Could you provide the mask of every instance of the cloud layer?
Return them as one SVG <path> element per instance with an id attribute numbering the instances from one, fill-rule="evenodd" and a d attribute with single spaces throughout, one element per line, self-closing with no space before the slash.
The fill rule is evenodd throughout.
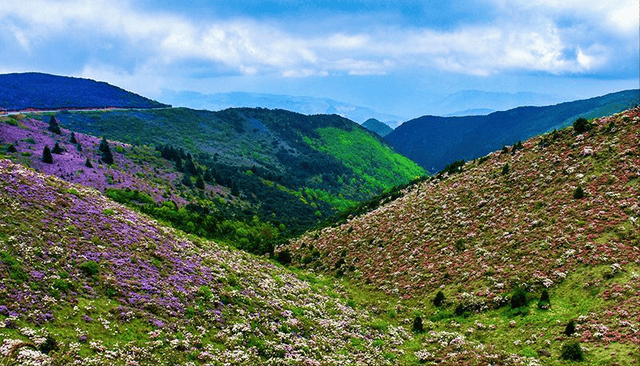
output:
<path id="1" fill-rule="evenodd" d="M 66 67 L 62 72 L 80 74 L 91 77 L 129 78 L 137 74 L 139 81 L 153 75 L 157 79 L 148 88 L 160 87 L 162 77 L 205 74 L 210 75 L 269 75 L 289 78 L 340 75 L 382 75 L 414 69 L 436 70 L 463 75 L 490 76 L 506 72 L 596 76 L 601 73 L 616 76 L 623 68 L 620 63 L 637 62 L 638 44 L 637 3 L 633 0 L 602 1 L 570 0 L 559 2 L 552 0 L 486 0 L 481 8 L 492 8 L 491 15 L 483 14 L 469 17 L 469 22 L 444 27 L 412 21 L 409 26 L 403 25 L 401 17 L 375 24 L 362 22 L 384 17 L 378 6 L 366 16 L 325 11 L 318 21 L 321 29 L 314 32 L 295 32 L 313 17 L 313 13 L 301 20 L 289 16 L 282 19 L 259 17 L 241 13 L 215 17 L 190 17 L 184 12 L 145 8 L 131 0 L 3 0 L 0 4 L 0 38 L 5 50 L 11 50 L 15 61 L 0 61 L 0 69 L 38 66 L 37 58 L 48 57 Z M 629 79 L 628 68 L 619 77 Z M 352 16 L 354 25 L 344 22 Z"/>

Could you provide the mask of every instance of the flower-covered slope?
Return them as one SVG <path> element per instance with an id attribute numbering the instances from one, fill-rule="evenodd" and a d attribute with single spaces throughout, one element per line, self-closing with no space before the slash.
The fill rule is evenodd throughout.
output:
<path id="1" fill-rule="evenodd" d="M 13 146 L 15 151 L 10 155 L 14 161 L 22 163 L 46 174 L 57 176 L 67 181 L 95 188 L 103 192 L 105 188 L 132 189 L 147 193 L 157 201 L 170 199 L 179 204 L 183 204 L 185 200 L 178 196 L 173 183 L 182 177 L 166 160 L 159 158 L 149 147 L 136 147 L 116 141 L 109 141 L 115 164 L 109 165 L 101 163 L 101 157 L 99 149 L 100 138 L 75 132 L 62 128 L 59 135 L 47 130 L 47 123 L 20 115 L 0 117 L 0 143 Z M 58 154 L 52 154 L 53 163 L 44 163 L 42 159 L 45 146 L 53 150 L 57 142 L 63 151 Z M 76 142 L 71 142 L 72 133 Z M 93 166 L 88 168 L 87 161 Z"/>
<path id="2" fill-rule="evenodd" d="M 392 364 L 408 334 L 404 327 L 373 327 L 371 315 L 366 311 L 345 305 L 338 295 L 326 296 L 322 286 L 303 281 L 291 272 L 259 258 L 175 231 L 109 200 L 94 189 L 68 183 L 6 160 L 0 161 L 0 360 L 22 364 L 132 365 L 171 364 L 247 365 L 252 364 L 290 365 Z"/>
<path id="3" fill-rule="evenodd" d="M 400 198 L 339 226 L 312 232 L 290 243 L 287 249 L 292 252 L 293 262 L 301 266 L 341 274 L 361 282 L 372 284 L 390 294 L 417 299 L 432 299 L 441 289 L 453 306 L 460 305 L 460 311 L 482 312 L 508 304 L 512 290 L 521 286 L 533 295 L 546 288 L 553 294 L 567 278 L 578 279 L 582 270 L 590 273 L 581 284 L 587 297 L 597 294 L 596 299 L 616 306 L 607 314 L 603 308 L 584 309 L 576 311 L 601 311 L 593 321 L 603 328 L 582 333 L 583 341 L 626 341 L 637 345 L 640 341 L 637 331 L 640 320 L 640 285 L 637 274 L 629 283 L 610 282 L 617 276 L 634 272 L 640 262 L 639 231 L 640 203 L 640 109 L 636 109 L 594 120 L 590 130 L 580 134 L 569 128 L 537 137 L 516 146 L 464 164 L 462 173 L 428 180 L 407 188 Z"/>

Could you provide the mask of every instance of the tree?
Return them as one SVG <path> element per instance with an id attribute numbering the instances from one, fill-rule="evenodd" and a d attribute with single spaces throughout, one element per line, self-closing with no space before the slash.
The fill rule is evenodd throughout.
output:
<path id="1" fill-rule="evenodd" d="M 203 179 L 202 176 L 198 175 L 195 184 L 196 188 L 203 189 L 205 188 L 205 184 Z"/>
<path id="2" fill-rule="evenodd" d="M 580 199 L 584 198 L 585 195 L 583 190 L 581 186 L 578 186 L 575 190 L 573 194 L 573 198 L 576 199 Z"/>
<path id="3" fill-rule="evenodd" d="M 50 148 L 47 146 L 46 145 L 43 151 L 42 161 L 49 164 L 53 163 L 53 159 Z"/>
<path id="4" fill-rule="evenodd" d="M 183 176 L 182 180 L 182 184 L 188 187 L 192 187 L 193 185 L 190 175 L 188 173 L 184 173 Z"/>
<path id="5" fill-rule="evenodd" d="M 575 324 L 574 320 L 570 320 L 566 326 L 564 331 L 563 333 L 567 336 L 571 336 L 574 332 L 575 334 Z"/>
<path id="6" fill-rule="evenodd" d="M 10 144 L 7 149 L 7 152 L 12 153 L 17 152 L 17 151 L 16 147 L 12 144 Z"/>
<path id="7" fill-rule="evenodd" d="M 438 291 L 433 301 L 433 303 L 436 307 L 440 307 L 443 303 L 445 301 L 445 297 L 442 291 Z"/>
<path id="8" fill-rule="evenodd" d="M 70 139 L 70 143 L 75 144 L 77 143 L 77 140 L 74 133 L 72 132 Z"/>
<path id="9" fill-rule="evenodd" d="M 413 328 L 412 328 L 415 333 L 420 333 L 424 332 L 423 322 L 421 317 L 420 316 L 416 316 L 413 323 Z"/>
<path id="10" fill-rule="evenodd" d="M 549 309 L 550 305 L 550 297 L 548 292 L 547 289 L 543 289 L 541 296 L 538 303 L 538 308 L 541 309 L 545 309 L 543 310 Z"/>
<path id="11" fill-rule="evenodd" d="M 561 358 L 565 360 L 576 361 L 582 361 L 584 358 L 582 348 L 578 342 L 574 342 L 563 345 L 561 354 Z"/>
<path id="12" fill-rule="evenodd" d="M 234 181 L 231 185 L 231 195 L 236 196 L 236 197 L 240 195 L 240 192 L 237 183 Z"/>
<path id="13" fill-rule="evenodd" d="M 85 162 L 85 166 L 89 168 L 93 168 L 93 166 L 90 159 L 87 157 Z"/>
<path id="14" fill-rule="evenodd" d="M 503 165 L 502 174 L 504 175 L 508 174 L 510 170 L 509 164 L 507 163 L 505 163 L 504 167 Z"/>
<path id="15" fill-rule="evenodd" d="M 114 162 L 113 156 L 106 138 L 103 137 L 103 138 L 100 143 L 99 147 L 99 151 L 101 152 L 102 161 L 106 164 L 113 164 Z"/>
<path id="16" fill-rule="evenodd" d="M 48 130 L 56 134 L 61 134 L 62 132 L 58 123 L 55 117 L 55 116 L 52 115 L 50 118 L 49 123 Z"/>
<path id="17" fill-rule="evenodd" d="M 53 154 L 61 154 L 64 152 L 64 148 L 63 150 L 59 145 L 57 141 L 52 151 Z"/>
<path id="18" fill-rule="evenodd" d="M 517 288 L 511 298 L 511 307 L 514 309 L 522 307 L 527 305 L 526 291 L 525 290 L 521 288 Z"/>
<path id="19" fill-rule="evenodd" d="M 573 123 L 573 127 L 576 133 L 580 134 L 588 131 L 591 129 L 591 125 L 587 119 L 582 117 L 580 117 Z"/>

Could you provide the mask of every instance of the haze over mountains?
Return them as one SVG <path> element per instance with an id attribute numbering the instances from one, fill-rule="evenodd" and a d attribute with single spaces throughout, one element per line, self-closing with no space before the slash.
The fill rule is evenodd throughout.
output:
<path id="1" fill-rule="evenodd" d="M 394 127 L 407 118 L 375 111 L 369 108 L 325 98 L 319 98 L 303 96 L 276 95 L 272 94 L 239 92 L 210 94 L 206 95 L 195 92 L 185 91 L 178 92 L 165 90 L 161 95 L 162 99 L 173 105 L 189 107 L 195 109 L 205 109 L 214 111 L 237 107 L 256 107 L 274 109 L 283 109 L 308 115 L 319 114 L 337 114 L 361 124 L 369 118 L 375 118 Z"/>

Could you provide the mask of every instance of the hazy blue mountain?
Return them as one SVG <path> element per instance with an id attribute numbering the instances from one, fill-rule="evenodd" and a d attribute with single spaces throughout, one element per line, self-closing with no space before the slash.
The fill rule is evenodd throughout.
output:
<path id="1" fill-rule="evenodd" d="M 556 95 L 525 92 L 512 93 L 492 92 L 476 90 L 462 90 L 447 96 L 434 105 L 432 114 L 445 116 L 454 115 L 459 116 L 472 114 L 468 113 L 460 113 L 460 111 L 475 110 L 481 109 L 485 110 L 489 109 L 495 111 L 506 110 L 522 106 L 542 106 L 555 104 L 574 99 Z M 473 114 L 488 114 L 474 112 Z"/>
<path id="2" fill-rule="evenodd" d="M 327 98 L 321 98 L 302 96 L 279 95 L 271 94 L 240 92 L 205 94 L 189 91 L 175 91 L 163 90 L 161 99 L 173 105 L 186 107 L 194 109 L 205 109 L 215 111 L 230 108 L 244 107 L 257 108 L 282 109 L 307 115 L 322 114 L 336 114 L 352 120 L 358 123 L 362 123 L 368 119 L 373 118 L 383 121 L 392 126 L 396 126 L 398 122 L 407 119 L 400 116 L 382 113 L 368 108 Z"/>
<path id="3" fill-rule="evenodd" d="M 373 118 L 370 118 L 361 125 L 370 131 L 374 132 L 380 136 L 383 137 L 387 135 L 394 130 L 388 125 Z"/>
<path id="4" fill-rule="evenodd" d="M 75 109 L 98 108 L 148 108 L 169 107 L 169 106 L 127 91 L 107 83 L 86 79 L 61 76 L 39 73 L 14 73 L 0 75 L 0 110 L 49 109 Z"/>
<path id="5" fill-rule="evenodd" d="M 483 116 L 444 117 L 434 116 L 423 116 L 404 123 L 386 136 L 385 140 L 397 151 L 415 161 L 430 172 L 440 171 L 448 164 L 461 159 L 468 160 L 480 157 L 490 152 L 542 133 L 569 125 L 578 117 L 595 118 L 619 112 L 632 107 L 640 103 L 639 89 L 609 94 L 594 98 L 541 107 L 520 107 Z"/>
<path id="6" fill-rule="evenodd" d="M 481 109 L 469 109 L 461 111 L 459 111 L 447 114 L 446 117 L 463 116 L 482 115 L 486 115 L 496 111 L 495 110 L 489 109 L 485 109 L 479 108 Z"/>

